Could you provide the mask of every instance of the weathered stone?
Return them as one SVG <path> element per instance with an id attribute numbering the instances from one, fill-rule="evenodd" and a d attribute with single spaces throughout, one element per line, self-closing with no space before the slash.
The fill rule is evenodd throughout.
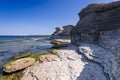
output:
<path id="1" fill-rule="evenodd" d="M 80 19 L 77 24 L 73 29 L 71 32 L 71 42 L 80 46 L 81 44 L 82 46 L 82 42 L 87 43 L 95 43 L 99 45 L 99 47 L 95 46 L 99 49 L 98 50 L 97 52 L 95 48 L 93 50 L 93 52 L 89 52 L 89 54 L 84 52 L 84 54 L 88 59 L 98 63 L 99 64 L 104 68 L 103 70 L 108 73 L 108 75 L 107 79 L 110 80 L 120 80 L 120 47 L 119 49 L 120 45 L 120 1 L 116 1 L 118 2 L 114 2 L 106 4 L 91 4 L 89 5 L 85 8 L 79 13 Z M 94 47 L 93 46 L 88 46 L 90 50 Z M 100 46 L 104 47 L 102 48 L 104 49 L 100 49 Z M 110 55 L 114 56 L 110 58 Z M 111 59 L 114 59 L 114 61 L 111 61 Z M 108 51 L 108 52 L 105 52 L 105 50 Z M 114 65 L 114 67 L 111 66 Z M 108 54 L 109 53 L 109 56 Z M 114 71 L 115 70 L 117 71 Z M 112 72 L 113 71 L 115 72 Z"/>
<path id="2" fill-rule="evenodd" d="M 51 35 L 51 38 L 56 39 L 62 39 L 60 38 L 65 39 L 70 39 L 70 32 L 73 28 L 75 26 L 71 25 L 67 25 L 62 27 L 64 28 L 62 29 L 59 27 L 57 27 L 55 32 Z"/>
<path id="3" fill-rule="evenodd" d="M 14 72 L 20 70 L 21 70 L 25 68 L 34 64 L 35 63 L 35 59 L 33 58 L 22 58 L 20 59 L 11 61 L 7 63 L 3 66 L 3 70 L 8 73 Z"/>
<path id="4" fill-rule="evenodd" d="M 58 60 L 58 56 L 54 54 L 44 54 L 46 55 L 41 55 L 40 57 L 40 61 L 44 62 L 57 61 Z"/>
<path id="5" fill-rule="evenodd" d="M 117 80 L 117 79 L 116 75 L 117 76 L 116 72 L 117 74 L 117 70 L 118 64 L 117 66 L 117 61 L 115 61 L 115 59 L 114 55 L 110 52 L 99 46 L 95 44 L 81 44 L 81 46 L 79 48 L 80 53 L 84 54 L 84 55 L 88 60 L 93 61 L 93 62 L 99 64 L 102 68 L 103 66 L 103 70 L 106 77 L 107 78 L 110 80 Z"/>
<path id="6" fill-rule="evenodd" d="M 23 75 L 20 80 L 89 80 L 87 79 L 92 80 L 107 80 L 107 79 L 104 75 L 102 68 L 96 63 L 91 62 L 87 60 L 84 56 L 80 55 L 78 55 L 77 50 L 78 48 L 72 45 L 69 47 L 65 47 L 64 49 L 56 50 L 58 57 L 59 55 L 60 60 L 48 62 L 40 63 L 38 63 L 24 70 Z"/>
<path id="7" fill-rule="evenodd" d="M 99 38 L 99 44 L 108 50 L 112 51 L 112 53 L 115 57 L 116 60 L 118 64 L 118 68 L 117 71 L 119 71 L 115 74 L 119 77 L 117 78 L 120 79 L 120 27 L 119 29 L 115 29 L 103 32 L 100 33 L 100 38 L 99 36 L 100 40 Z"/>
<path id="8" fill-rule="evenodd" d="M 52 43 L 54 48 L 58 48 L 63 47 L 69 46 L 67 45 L 71 43 L 71 40 L 67 39 L 55 39 L 50 42 Z"/>
<path id="9" fill-rule="evenodd" d="M 55 39 L 50 42 L 53 44 L 67 44 L 71 43 L 71 40 L 67 39 Z"/>
<path id="10" fill-rule="evenodd" d="M 59 27 L 56 27 L 56 30 L 52 35 L 56 36 L 60 34 L 61 32 L 62 34 L 63 28 Z"/>
<path id="11" fill-rule="evenodd" d="M 87 6 L 86 8 L 82 9 L 83 10 L 79 13 L 80 19 L 77 24 L 73 29 L 71 32 L 72 42 L 76 43 L 80 41 L 85 42 L 97 42 L 99 38 L 100 32 L 103 31 L 115 29 L 118 28 L 116 29 L 120 28 L 120 17 L 119 19 L 120 15 L 120 1 L 116 2 L 115 2 L 107 4 L 92 4 Z"/>

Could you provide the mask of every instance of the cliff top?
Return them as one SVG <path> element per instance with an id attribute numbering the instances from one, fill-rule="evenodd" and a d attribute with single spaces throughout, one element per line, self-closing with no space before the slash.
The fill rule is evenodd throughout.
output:
<path id="1" fill-rule="evenodd" d="M 116 8 L 120 6 L 120 1 L 118 1 L 116 2 L 108 3 L 104 4 L 105 3 L 97 4 L 89 4 L 85 9 L 84 7 L 80 13 L 79 11 L 79 15 L 81 19 L 82 18 L 87 15 L 95 12 L 95 13 L 102 12 L 109 10 L 115 9 Z"/>

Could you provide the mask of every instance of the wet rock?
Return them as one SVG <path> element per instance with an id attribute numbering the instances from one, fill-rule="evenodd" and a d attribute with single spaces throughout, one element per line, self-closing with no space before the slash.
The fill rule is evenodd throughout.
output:
<path id="1" fill-rule="evenodd" d="M 71 43 L 71 40 L 67 39 L 55 39 L 50 42 L 53 44 L 53 48 L 57 48 L 64 47 L 69 46 L 67 45 Z"/>
<path id="2" fill-rule="evenodd" d="M 14 72 L 20 70 L 24 69 L 29 66 L 33 65 L 35 63 L 35 59 L 33 58 L 22 58 L 20 59 L 11 61 L 7 63 L 3 66 L 3 71 L 7 72 L 8 73 Z"/>

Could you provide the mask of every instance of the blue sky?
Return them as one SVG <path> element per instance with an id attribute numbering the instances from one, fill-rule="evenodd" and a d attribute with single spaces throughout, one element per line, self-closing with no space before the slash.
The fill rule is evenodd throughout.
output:
<path id="1" fill-rule="evenodd" d="M 55 32 L 55 27 L 62 26 L 66 25 L 71 24 L 75 25 L 79 19 L 78 14 L 82 8 L 86 7 L 88 4 L 93 3 L 101 3 L 112 2 L 116 0 L 0 0 L 0 35 L 32 35 L 30 34 L 38 35 L 51 34 L 54 30 Z"/>

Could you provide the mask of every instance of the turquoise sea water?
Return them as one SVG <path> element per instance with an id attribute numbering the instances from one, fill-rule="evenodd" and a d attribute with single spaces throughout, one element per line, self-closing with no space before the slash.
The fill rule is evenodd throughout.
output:
<path id="1" fill-rule="evenodd" d="M 51 48 L 52 45 L 50 43 L 49 36 L 0 36 L 0 66 L 1 66 L 6 62 L 10 60 L 12 58 L 16 56 L 18 56 L 26 52 L 31 52 L 33 54 L 45 51 Z"/>

